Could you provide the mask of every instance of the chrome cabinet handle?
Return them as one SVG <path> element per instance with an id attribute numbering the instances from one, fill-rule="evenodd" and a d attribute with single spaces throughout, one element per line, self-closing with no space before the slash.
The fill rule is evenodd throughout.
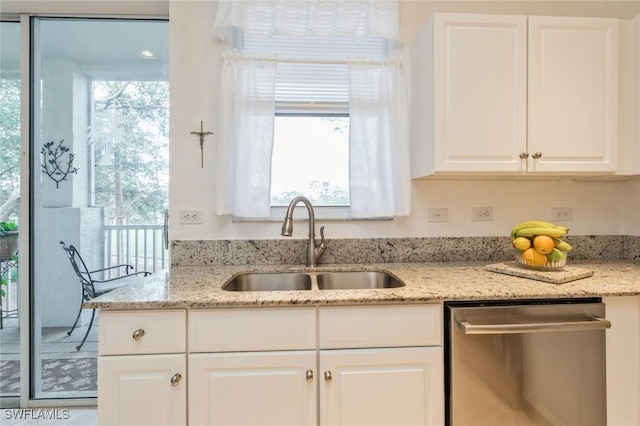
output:
<path id="1" fill-rule="evenodd" d="M 310 370 L 306 370 L 305 377 L 307 382 L 310 383 L 313 381 L 313 375 L 314 377 L 313 370 L 309 369 Z"/>
<path id="2" fill-rule="evenodd" d="M 529 155 L 528 153 L 524 152 L 523 152 L 519 154 L 519 158 L 523 160 L 524 160 L 528 159 Z"/>
<path id="3" fill-rule="evenodd" d="M 540 152 L 534 152 L 536 153 L 532 154 L 532 158 L 535 159 L 540 159 L 542 157 L 542 153 Z"/>
<path id="4" fill-rule="evenodd" d="M 136 341 L 140 341 L 143 336 L 145 335 L 145 331 L 143 329 L 139 329 L 135 331 L 134 331 L 132 335 L 133 340 Z"/>
<path id="5" fill-rule="evenodd" d="M 179 373 L 177 373 L 173 375 L 170 380 L 171 386 L 175 387 L 178 385 L 182 378 L 182 375 Z"/>
<path id="6" fill-rule="evenodd" d="M 324 377 L 326 382 L 329 383 L 332 381 L 332 374 L 330 370 L 324 372 Z"/>

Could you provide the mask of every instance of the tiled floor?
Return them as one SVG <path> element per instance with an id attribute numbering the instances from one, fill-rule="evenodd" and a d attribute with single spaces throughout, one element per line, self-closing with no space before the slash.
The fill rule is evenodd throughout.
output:
<path id="1" fill-rule="evenodd" d="M 82 358 L 95 358 L 97 354 L 97 325 L 94 324 L 85 343 L 79 352 L 75 347 L 80 343 L 87 329 L 86 325 L 75 329 L 71 336 L 67 336 L 68 327 L 56 327 L 43 329 L 41 339 L 42 360 L 57 359 Z M 4 320 L 4 328 L 0 330 L 0 358 L 4 360 L 20 360 L 19 328 L 17 318 L 9 318 Z M 40 394 L 37 398 L 76 398 L 95 397 L 97 392 L 83 392 L 79 394 L 67 394 L 63 392 L 52 392 L 48 394 Z M 0 423 L 4 426 L 6 418 L 2 417 Z M 1 397 L 14 396 L 19 396 L 2 394 Z"/>
<path id="2" fill-rule="evenodd" d="M 76 357 L 80 358 L 97 356 L 97 324 L 94 324 L 85 343 L 79 352 L 75 347 L 80 343 L 87 329 L 86 325 L 77 327 L 70 336 L 67 336 L 68 327 L 61 327 L 43 328 L 41 337 L 42 343 L 42 359 L 69 358 Z M 7 360 L 14 359 L 19 359 L 19 336 L 20 330 L 18 326 L 18 320 L 15 318 L 9 318 L 4 320 L 4 328 L 0 330 L 0 357 Z"/>
<path id="3" fill-rule="evenodd" d="M 4 426 L 54 426 L 58 425 L 71 426 L 92 426 L 97 425 L 97 411 L 95 407 L 71 407 L 69 408 L 43 408 L 21 409 L 2 409 L 0 423 Z"/>

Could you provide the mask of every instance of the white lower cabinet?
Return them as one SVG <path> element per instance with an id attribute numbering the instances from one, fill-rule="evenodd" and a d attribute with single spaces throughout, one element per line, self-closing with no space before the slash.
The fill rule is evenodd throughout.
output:
<path id="1" fill-rule="evenodd" d="M 186 310 L 144 310 L 142 311 L 101 311 L 100 316 L 98 370 L 98 421 L 101 426 L 178 426 L 187 425 Z"/>
<path id="2" fill-rule="evenodd" d="M 317 387 L 314 375 L 316 362 L 316 351 L 280 351 L 278 352 L 257 352 L 209 354 L 193 354 L 189 356 L 189 423 L 193 425 L 295 426 L 316 424 L 317 415 Z"/>
<path id="3" fill-rule="evenodd" d="M 443 373 L 442 350 L 438 347 L 432 348 L 394 348 L 376 349 L 330 350 L 320 351 L 321 392 L 320 393 L 320 425 L 328 426 L 341 425 L 443 425 Z"/>
<path id="4" fill-rule="evenodd" d="M 98 362 L 99 377 L 98 394 L 98 417 L 100 425 L 163 426 L 177 426 L 186 424 L 186 358 L 184 354 L 174 354 L 172 355 L 140 355 L 99 357 Z"/>
<path id="5" fill-rule="evenodd" d="M 98 417 L 100 426 L 125 425 L 191 425 L 294 426 L 403 425 L 443 425 L 443 393 L 442 309 L 440 304 L 407 305 L 169 310 L 145 311 L 102 311 L 101 316 L 98 368 Z"/>
<path id="6" fill-rule="evenodd" d="M 441 311 L 440 305 L 373 306 L 315 308 L 193 310 L 189 312 L 189 425 L 310 425 L 344 426 L 353 425 L 442 425 L 444 407 Z"/>
<path id="7" fill-rule="evenodd" d="M 606 317 L 611 323 L 611 328 L 606 331 L 607 393 L 607 424 L 618 426 L 640 426 L 640 364 L 640 296 L 628 296 L 626 297 L 611 297 L 603 298 L 606 308 Z"/>

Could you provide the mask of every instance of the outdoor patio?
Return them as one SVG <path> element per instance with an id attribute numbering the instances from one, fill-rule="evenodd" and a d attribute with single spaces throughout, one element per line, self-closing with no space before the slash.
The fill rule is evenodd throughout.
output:
<path id="1" fill-rule="evenodd" d="M 86 325 L 77 327 L 71 336 L 67 336 L 68 327 L 43 328 L 42 333 L 42 376 L 41 380 L 42 386 L 40 398 L 71 398 L 96 397 L 97 361 L 97 325 L 94 324 L 84 345 L 80 351 L 76 351 L 76 346 L 80 343 L 87 329 Z M 19 330 L 17 318 L 4 318 L 4 327 L 0 332 L 0 396 L 19 396 L 20 377 Z"/>

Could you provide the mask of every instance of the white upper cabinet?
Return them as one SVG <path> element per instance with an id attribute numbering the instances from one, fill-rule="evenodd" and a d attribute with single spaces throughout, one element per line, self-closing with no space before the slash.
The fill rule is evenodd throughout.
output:
<path id="1" fill-rule="evenodd" d="M 412 57 L 412 109 L 414 113 L 412 141 L 414 151 L 412 155 L 414 177 L 441 172 L 517 171 L 522 164 L 518 157 L 526 141 L 526 17 L 518 16 L 462 15 L 436 14 L 413 46 Z"/>
<path id="2" fill-rule="evenodd" d="M 496 15 L 435 14 L 412 46 L 412 176 L 416 178 L 436 174 L 459 173 L 592 173 L 615 172 L 617 155 L 617 71 L 618 67 L 617 20 Z"/>
<path id="3" fill-rule="evenodd" d="M 557 172 L 615 172 L 617 163 L 618 89 L 618 21 L 614 19 L 547 17 L 531 16 L 529 20 L 529 98 L 528 151 L 531 157 L 539 157 L 530 163 L 530 171 Z"/>

